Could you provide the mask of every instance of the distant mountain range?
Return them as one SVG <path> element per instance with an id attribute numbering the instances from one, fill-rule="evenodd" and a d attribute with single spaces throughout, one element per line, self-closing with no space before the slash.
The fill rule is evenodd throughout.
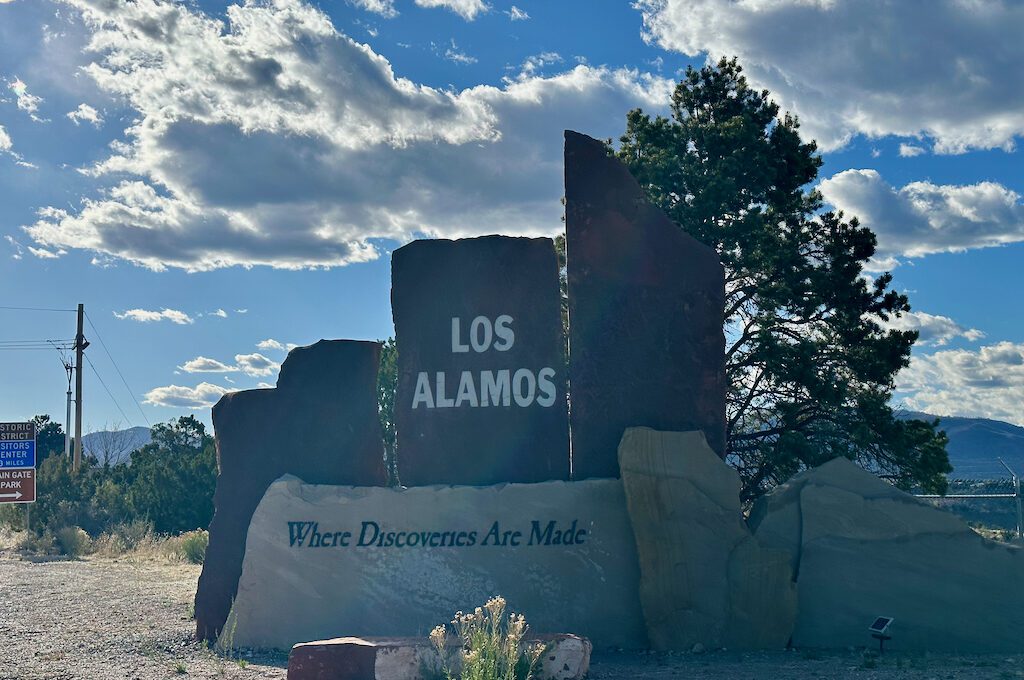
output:
<path id="1" fill-rule="evenodd" d="M 95 456 L 101 463 L 106 462 L 111 465 L 129 461 L 131 452 L 148 444 L 151 440 L 150 428 L 138 426 L 123 430 L 103 431 L 93 432 L 82 436 L 83 447 L 86 454 Z"/>
<path id="2" fill-rule="evenodd" d="M 1007 476 L 1006 470 L 999 464 L 998 459 L 1002 459 L 1019 474 L 1024 475 L 1024 428 L 1001 421 L 979 418 L 951 417 L 940 417 L 940 428 L 949 436 L 948 453 L 954 470 L 949 478 L 983 479 L 1002 478 Z M 150 431 L 147 427 L 134 427 L 124 430 L 94 432 L 83 436 L 84 447 L 87 453 L 94 455 L 101 461 L 108 460 L 112 464 L 128 461 L 131 452 L 151 442 Z M 898 416 L 905 419 L 919 419 L 930 420 L 938 417 L 917 412 L 904 412 Z"/>
<path id="3" fill-rule="evenodd" d="M 966 479 L 987 479 L 1008 477 L 1006 470 L 999 462 L 999 457 L 1018 474 L 1024 476 L 1024 428 L 1005 422 L 981 418 L 949 417 L 939 417 L 940 423 L 939 428 L 949 436 L 947 451 L 954 470 L 948 477 Z M 933 420 L 936 416 L 915 412 L 907 412 L 898 416 L 905 419 Z"/>

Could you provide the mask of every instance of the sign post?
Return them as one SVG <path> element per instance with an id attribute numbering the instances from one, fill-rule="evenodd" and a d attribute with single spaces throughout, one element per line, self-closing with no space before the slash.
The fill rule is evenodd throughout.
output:
<path id="1" fill-rule="evenodd" d="M 16 422 L 12 423 L 0 423 L 0 503 L 31 503 L 36 501 L 36 434 L 35 424 L 31 422 Z"/>

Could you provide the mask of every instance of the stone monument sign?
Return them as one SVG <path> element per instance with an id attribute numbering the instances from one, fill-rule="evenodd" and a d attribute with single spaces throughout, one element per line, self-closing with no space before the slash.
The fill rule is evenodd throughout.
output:
<path id="1" fill-rule="evenodd" d="M 429 484 L 487 484 L 568 479 L 569 469 L 567 408 L 557 260 L 552 239 L 491 236 L 471 239 L 415 241 L 394 251 L 392 259 L 392 304 L 398 349 L 398 382 L 395 410 L 401 483 L 410 486 Z"/>
<path id="2" fill-rule="evenodd" d="M 276 388 L 240 391 L 227 394 L 213 407 L 218 463 L 218 477 L 214 499 L 215 511 L 210 527 L 210 541 L 194 602 L 198 638 L 213 639 L 220 633 L 235 595 L 246 547 L 246 535 L 252 514 L 270 484 L 282 474 L 293 473 L 313 482 L 332 484 L 384 485 L 385 481 L 382 438 L 377 410 L 376 387 L 380 348 L 379 343 L 336 340 L 322 340 L 311 346 L 292 349 L 282 366 Z"/>
<path id="3" fill-rule="evenodd" d="M 238 646 L 287 648 L 296 643 L 340 635 L 425 637 L 435 625 L 449 621 L 456 610 L 470 611 L 496 593 L 504 595 L 513 611 L 525 613 L 533 632 L 570 631 L 590 638 L 596 647 L 641 648 L 648 643 L 638 596 L 639 566 L 622 483 L 619 479 L 487 486 L 423 486 L 400 489 L 310 485 L 287 475 L 271 485 L 252 518 L 242 574 L 228 627 Z"/>
<path id="4" fill-rule="evenodd" d="M 622 163 L 609 155 L 603 143 L 579 133 L 565 131 L 566 234 L 570 332 L 570 383 L 572 391 L 572 436 L 573 478 L 618 477 L 617 448 L 626 428 L 642 426 L 664 431 L 703 431 L 710 448 L 723 457 L 725 448 L 724 303 L 724 270 L 715 251 L 687 234 L 658 208 L 647 201 L 639 184 Z"/>

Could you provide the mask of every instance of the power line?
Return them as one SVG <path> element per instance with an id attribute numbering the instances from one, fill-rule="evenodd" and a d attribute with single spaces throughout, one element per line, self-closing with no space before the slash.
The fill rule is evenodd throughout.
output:
<path id="1" fill-rule="evenodd" d="M 152 428 L 152 425 L 127 382 L 113 357 L 87 312 L 86 311 L 85 315 L 92 329 L 115 369 L 125 387 L 147 424 Z"/>
<path id="2" fill-rule="evenodd" d="M 93 370 L 97 378 L 118 410 L 125 419 L 126 422 L 130 427 L 131 421 L 120 406 L 103 380 L 98 371 L 87 355 L 83 354 L 83 356 Z"/>
<path id="3" fill-rule="evenodd" d="M 20 307 L 11 306 L 0 306 L 0 309 L 7 310 L 36 311 L 59 312 L 74 312 L 78 310 L 72 309 L 50 308 Z"/>

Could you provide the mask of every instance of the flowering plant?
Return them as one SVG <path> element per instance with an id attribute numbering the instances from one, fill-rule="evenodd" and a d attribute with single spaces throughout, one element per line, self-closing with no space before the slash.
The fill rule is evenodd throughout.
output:
<path id="1" fill-rule="evenodd" d="M 434 627 L 429 638 L 439 654 L 444 675 L 447 680 L 530 680 L 545 647 L 542 643 L 535 643 L 524 648 L 523 642 L 528 626 L 523 615 L 506 612 L 506 600 L 499 596 L 494 596 L 482 607 L 478 607 L 471 613 L 457 612 L 451 623 L 461 643 L 458 655 L 457 673 L 453 672 L 447 646 L 448 630 L 445 624 Z"/>

